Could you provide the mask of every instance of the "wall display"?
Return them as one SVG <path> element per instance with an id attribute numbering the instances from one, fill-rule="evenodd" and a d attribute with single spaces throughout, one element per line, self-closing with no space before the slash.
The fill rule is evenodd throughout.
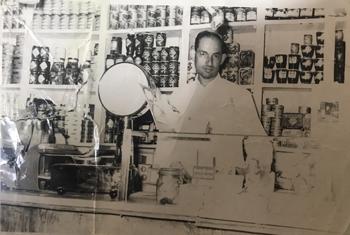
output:
<path id="1" fill-rule="evenodd" d="M 165 230 L 173 234 L 230 234 L 234 233 L 285 234 L 344 234 L 349 218 L 347 179 L 349 175 L 347 138 L 350 128 L 346 122 L 350 117 L 350 113 L 346 106 L 350 101 L 347 94 L 349 67 L 349 27 L 348 4 L 339 0 L 309 5 L 303 1 L 291 2 L 238 1 L 234 3 L 220 0 L 216 3 L 189 1 L 184 2 L 123 0 L 42 0 L 33 4 L 19 0 L 0 0 L 1 77 L 0 82 L 0 176 L 1 232 L 16 232 L 94 234 L 163 234 Z M 137 111 L 124 114 L 120 108 L 137 106 Z M 110 107 L 119 107 L 108 112 L 103 94 L 107 94 Z M 122 65 L 127 65 L 121 73 L 115 71 Z M 29 220 L 21 220 L 25 214 L 31 214 Z M 101 86 L 107 73 L 110 79 Z M 141 92 L 134 95 L 133 88 Z"/>

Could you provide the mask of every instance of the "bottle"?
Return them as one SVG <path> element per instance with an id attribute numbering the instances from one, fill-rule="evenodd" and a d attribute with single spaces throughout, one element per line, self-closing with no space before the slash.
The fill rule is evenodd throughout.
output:
<path id="1" fill-rule="evenodd" d="M 344 83 L 345 77 L 345 58 L 346 44 L 344 40 L 343 39 L 343 31 L 341 30 L 337 30 L 336 33 L 335 51 L 335 55 L 334 74 L 334 81 L 340 83 Z"/>

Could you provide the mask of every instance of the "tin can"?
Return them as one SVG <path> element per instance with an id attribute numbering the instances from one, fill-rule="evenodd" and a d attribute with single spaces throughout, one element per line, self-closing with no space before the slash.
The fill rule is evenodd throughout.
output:
<path id="1" fill-rule="evenodd" d="M 168 76 L 166 75 L 161 75 L 160 78 L 159 87 L 162 87 L 163 88 L 168 86 Z"/>
<path id="2" fill-rule="evenodd" d="M 158 62 L 152 62 L 151 65 L 152 69 L 151 74 L 154 75 L 160 75 L 160 63 Z"/>
<path id="3" fill-rule="evenodd" d="M 168 86 L 171 87 L 178 87 L 179 76 L 176 74 L 170 74 L 169 77 Z"/>
<path id="4" fill-rule="evenodd" d="M 169 72 L 169 63 L 167 62 L 161 62 L 160 65 L 160 75 L 167 75 Z"/>
<path id="5" fill-rule="evenodd" d="M 121 54 L 122 52 L 122 38 L 120 37 L 112 37 L 111 43 L 111 47 L 110 52 L 112 55 Z"/>
<path id="6" fill-rule="evenodd" d="M 168 18 L 167 21 L 167 26 L 175 26 L 176 24 L 176 20 L 173 18 Z"/>
<path id="7" fill-rule="evenodd" d="M 192 7 L 191 10 L 191 19 L 190 21 L 192 25 L 199 24 L 200 24 L 201 20 L 201 8 L 199 7 Z"/>
<path id="8" fill-rule="evenodd" d="M 301 59 L 300 55 L 295 54 L 291 54 L 289 55 L 288 56 L 288 68 L 290 69 L 294 69 L 298 70 L 299 68 L 300 61 Z"/>
<path id="9" fill-rule="evenodd" d="M 161 19 L 165 19 L 166 18 L 167 10 L 165 5 L 160 5 L 156 6 L 156 17 Z"/>
<path id="10" fill-rule="evenodd" d="M 296 54 L 294 55 L 299 54 L 299 50 L 300 44 L 298 43 L 291 43 L 291 50 L 290 48 L 291 54 Z"/>
<path id="11" fill-rule="evenodd" d="M 140 34 L 140 33 L 136 35 L 135 42 L 135 54 L 138 56 L 142 56 L 142 55 L 144 48 L 144 39 L 143 34 Z"/>
<path id="12" fill-rule="evenodd" d="M 301 63 L 301 69 L 304 71 L 311 71 L 313 67 L 313 61 L 314 63 L 313 59 L 309 58 L 302 58 Z"/>
<path id="13" fill-rule="evenodd" d="M 278 105 L 279 103 L 279 101 L 277 97 L 268 97 L 270 98 L 266 98 L 266 105 L 268 105 L 264 108 L 270 108 L 266 111 L 270 111 L 272 110 L 272 106 L 274 105 Z"/>
<path id="14" fill-rule="evenodd" d="M 344 34 L 343 30 L 336 30 L 335 33 L 336 36 L 335 37 L 336 41 L 343 41 L 344 39 Z"/>
<path id="15" fill-rule="evenodd" d="M 137 23 L 137 28 L 146 28 L 147 26 L 147 21 L 145 20 L 138 20 Z"/>
<path id="16" fill-rule="evenodd" d="M 136 56 L 134 59 L 134 63 L 138 65 L 141 65 L 143 62 L 141 57 L 140 56 Z"/>
<path id="17" fill-rule="evenodd" d="M 249 21 L 256 21 L 257 19 L 257 9 L 255 8 L 247 8 L 246 13 L 246 20 Z"/>
<path id="18" fill-rule="evenodd" d="M 121 63 L 125 61 L 126 60 L 126 56 L 121 54 L 117 54 L 115 57 L 115 61 L 114 64 Z"/>
<path id="19" fill-rule="evenodd" d="M 157 33 L 156 36 L 156 47 L 165 47 L 166 45 L 166 41 L 167 37 L 166 33 Z"/>
<path id="20" fill-rule="evenodd" d="M 317 45 L 324 45 L 324 32 L 316 32 L 316 39 Z"/>
<path id="21" fill-rule="evenodd" d="M 151 62 L 143 62 L 143 67 L 146 72 L 150 75 L 151 75 L 152 71 L 152 67 Z"/>
<path id="22" fill-rule="evenodd" d="M 31 71 L 30 74 L 29 80 L 29 84 L 38 84 L 38 80 L 39 72 L 37 71 Z"/>
<path id="23" fill-rule="evenodd" d="M 253 83 L 253 69 L 251 68 L 240 68 L 239 71 L 239 84 L 242 85 L 252 85 Z"/>
<path id="24" fill-rule="evenodd" d="M 246 18 L 246 13 L 245 8 L 239 7 L 238 8 L 234 8 L 235 13 L 236 17 L 236 21 L 244 21 L 248 20 Z"/>
<path id="25" fill-rule="evenodd" d="M 179 68 L 178 70 L 179 66 L 179 63 L 176 61 L 170 61 L 168 67 L 169 65 L 169 74 L 178 74 L 179 72 Z"/>
<path id="26" fill-rule="evenodd" d="M 240 52 L 240 66 L 243 67 L 249 67 L 253 68 L 254 67 L 255 53 L 251 50 L 244 50 Z"/>
<path id="27" fill-rule="evenodd" d="M 145 33 L 144 36 L 145 47 L 147 47 L 152 48 L 154 44 L 154 35 L 150 33 Z"/>
<path id="28" fill-rule="evenodd" d="M 319 71 L 317 72 L 315 72 L 314 75 L 314 80 L 315 84 L 319 84 L 322 80 L 323 81 L 324 76 L 323 73 L 324 72 Z"/>
<path id="29" fill-rule="evenodd" d="M 126 57 L 125 62 L 134 63 L 134 58 L 130 55 Z"/>
<path id="30" fill-rule="evenodd" d="M 315 54 L 316 58 L 324 58 L 324 46 L 323 46 L 318 45 L 314 47 L 315 49 Z"/>
<path id="31" fill-rule="evenodd" d="M 39 60 L 41 58 L 40 55 L 40 47 L 38 46 L 33 46 L 32 49 L 32 57 L 30 58 L 37 60 Z M 13 49 L 14 51 L 14 48 Z"/>
<path id="32" fill-rule="evenodd" d="M 152 60 L 152 48 L 144 48 L 144 50 L 142 54 L 142 60 L 145 62 L 151 62 Z"/>
<path id="33" fill-rule="evenodd" d="M 238 54 L 240 51 L 240 44 L 236 42 L 232 42 L 234 43 L 228 45 L 228 49 L 230 53 L 228 54 Z"/>
<path id="34" fill-rule="evenodd" d="M 170 48 L 169 46 L 169 59 L 172 61 L 178 61 L 179 57 L 179 47 L 175 46 L 171 46 Z"/>
<path id="35" fill-rule="evenodd" d="M 273 69 L 269 68 L 264 68 L 263 84 L 264 83 L 273 83 L 274 81 L 275 71 Z"/>
<path id="36" fill-rule="evenodd" d="M 225 19 L 229 22 L 235 22 L 235 15 L 234 8 L 230 7 L 226 7 L 224 11 L 225 11 Z"/>
<path id="37" fill-rule="evenodd" d="M 205 9 L 202 9 L 201 13 L 200 14 L 200 24 L 206 24 L 210 23 L 210 16 L 209 12 Z"/>
<path id="38" fill-rule="evenodd" d="M 152 80 L 155 86 L 158 87 L 159 87 L 160 77 L 159 75 L 152 75 Z"/>
<path id="39" fill-rule="evenodd" d="M 308 58 L 312 58 L 314 54 L 315 48 L 313 45 L 301 45 L 301 52 L 303 56 L 303 57 Z"/>
<path id="40" fill-rule="evenodd" d="M 277 83 L 286 83 L 287 81 L 287 70 L 285 69 L 277 69 L 276 71 L 276 75 Z"/>
<path id="41" fill-rule="evenodd" d="M 276 60 L 276 67 L 279 69 L 286 68 L 287 62 L 287 55 L 283 54 L 278 54 L 275 56 Z"/>
<path id="42" fill-rule="evenodd" d="M 176 15 L 175 16 L 176 21 L 176 25 L 182 25 L 183 12 L 183 8 L 179 6 L 175 6 Z"/>
<path id="43" fill-rule="evenodd" d="M 163 47 L 161 50 L 160 55 L 160 61 L 163 62 L 168 61 L 169 59 L 169 52 L 168 48 Z"/>
<path id="44" fill-rule="evenodd" d="M 152 61 L 160 61 L 160 50 L 157 48 L 153 48 L 152 53 Z"/>
<path id="45" fill-rule="evenodd" d="M 49 58 L 49 54 L 50 52 L 49 47 L 41 47 L 40 50 L 40 58 L 43 60 L 47 60 L 48 62 Z"/>
<path id="46" fill-rule="evenodd" d="M 293 84 L 294 84 L 298 83 L 299 79 L 299 71 L 297 70 L 288 70 L 288 75 L 287 73 L 288 79 L 287 78 L 288 82 L 288 83 Z"/>
<path id="47" fill-rule="evenodd" d="M 113 55 L 109 54 L 108 54 L 106 58 L 105 66 L 105 70 L 109 69 L 111 67 L 115 64 L 115 59 Z"/>
<path id="48" fill-rule="evenodd" d="M 316 71 L 323 71 L 324 67 L 324 59 L 320 59 L 322 58 L 318 59 L 314 59 L 314 67 Z"/>
<path id="49" fill-rule="evenodd" d="M 126 40 L 126 52 L 127 56 L 133 56 L 133 55 L 135 51 L 135 34 L 128 34 Z"/>
<path id="50" fill-rule="evenodd" d="M 311 34 L 308 34 L 304 35 L 304 44 L 307 45 L 312 45 L 313 41 L 313 36 Z"/>
<path id="51" fill-rule="evenodd" d="M 156 27 L 157 26 L 157 22 L 156 19 L 149 19 L 148 17 L 147 23 L 147 27 Z"/>
<path id="52" fill-rule="evenodd" d="M 304 71 L 306 72 L 300 72 L 300 82 L 303 84 L 310 84 L 312 83 L 313 73 L 308 71 Z"/>

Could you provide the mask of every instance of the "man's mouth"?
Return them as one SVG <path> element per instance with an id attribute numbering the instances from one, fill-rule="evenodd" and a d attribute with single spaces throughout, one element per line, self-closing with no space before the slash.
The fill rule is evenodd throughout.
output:
<path id="1" fill-rule="evenodd" d="M 214 69 L 210 67 L 206 67 L 204 68 L 205 72 L 209 73 L 213 71 Z"/>

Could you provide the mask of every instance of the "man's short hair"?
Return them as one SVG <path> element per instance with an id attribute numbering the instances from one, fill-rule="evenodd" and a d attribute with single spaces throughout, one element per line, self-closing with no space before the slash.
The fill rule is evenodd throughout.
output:
<path id="1" fill-rule="evenodd" d="M 220 42 L 221 46 L 221 51 L 223 54 L 227 54 L 227 47 L 221 36 L 217 32 L 205 30 L 206 31 L 201 31 L 201 32 L 197 34 L 195 41 L 195 51 L 197 51 L 201 39 L 206 37 L 209 38 L 215 38 Z"/>

